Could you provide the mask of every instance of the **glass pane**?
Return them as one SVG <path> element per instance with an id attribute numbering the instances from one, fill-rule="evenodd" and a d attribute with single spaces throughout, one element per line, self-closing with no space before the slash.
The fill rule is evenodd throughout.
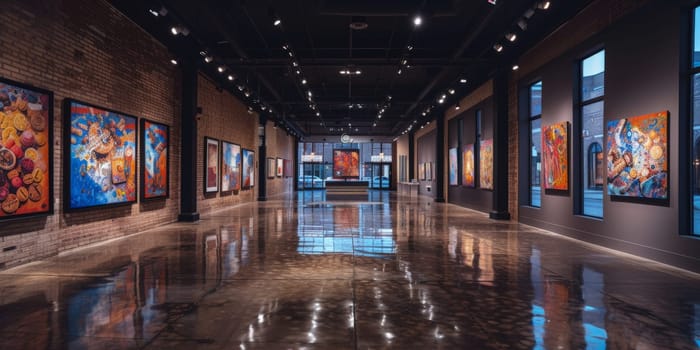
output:
<path id="1" fill-rule="evenodd" d="M 603 155 L 595 144 L 603 145 L 604 124 L 603 119 L 603 114 L 604 106 L 603 101 L 593 103 L 583 106 L 582 111 L 582 138 L 583 144 L 582 150 L 585 154 L 582 164 L 583 178 L 583 215 L 603 218 L 603 186 L 599 184 L 598 177 L 602 176 L 602 172 L 597 168 L 599 163 L 596 161 L 588 161 L 590 158 L 596 160 Z M 599 162 L 602 164 L 602 157 Z"/>
<path id="2" fill-rule="evenodd" d="M 531 136 L 530 171 L 530 205 L 534 207 L 541 207 L 540 177 L 541 163 L 541 119 L 536 119 L 531 121 L 530 126 Z"/>
<path id="3" fill-rule="evenodd" d="M 693 67 L 700 67 L 700 22 L 699 24 L 700 16 L 700 7 L 697 7 L 694 12 L 694 16 L 693 21 L 694 25 L 693 34 L 693 53 L 692 61 Z"/>
<path id="4" fill-rule="evenodd" d="M 530 91 L 530 116 L 536 116 L 541 115 L 542 111 L 542 83 L 543 82 L 539 81 L 531 86 Z"/>
<path id="5" fill-rule="evenodd" d="M 602 50 L 597 53 L 583 60 L 582 65 L 582 79 L 581 83 L 582 101 L 584 101 L 604 95 L 604 82 L 605 60 L 605 51 Z"/>
<path id="6" fill-rule="evenodd" d="M 693 234 L 700 235 L 700 73 L 693 76 L 693 150 L 693 178 L 692 176 L 693 182 L 692 186 L 693 192 Z"/>

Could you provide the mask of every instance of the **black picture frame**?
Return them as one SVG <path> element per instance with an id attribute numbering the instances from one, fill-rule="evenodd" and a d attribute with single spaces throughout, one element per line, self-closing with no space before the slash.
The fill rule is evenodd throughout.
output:
<path id="1" fill-rule="evenodd" d="M 143 118 L 140 119 L 140 164 L 140 200 L 145 201 L 167 199 L 170 195 L 169 183 L 170 177 L 170 128 L 168 125 Z M 164 153 L 165 184 L 163 193 L 158 194 L 160 188 L 156 187 L 156 194 L 149 194 L 148 190 L 150 183 L 148 180 L 148 169 L 154 169 L 158 168 L 157 164 L 150 164 L 149 159 L 151 150 L 155 153 L 159 153 L 162 158 Z M 155 127 L 154 131 L 163 133 L 164 140 L 158 140 L 157 136 L 153 134 L 152 138 L 159 142 L 151 147 L 148 132 L 151 126 Z M 160 157 L 156 162 L 162 161 Z"/>
<path id="2" fill-rule="evenodd" d="M 29 142 L 22 143 L 22 136 L 15 127 L 15 137 L 20 139 L 19 145 L 22 155 L 22 159 L 28 158 L 25 151 L 29 148 L 34 148 L 45 163 L 47 169 L 36 177 L 41 179 L 35 182 L 43 192 L 39 192 L 38 209 L 29 211 L 27 204 L 33 202 L 30 198 L 23 203 L 16 197 L 20 187 L 26 188 L 35 184 L 14 186 L 6 174 L 16 169 L 20 175 L 27 167 L 23 169 L 15 154 L 11 149 L 6 147 L 5 136 L 0 144 L 0 150 L 4 153 L 9 151 L 7 164 L 0 171 L 0 181 L 7 181 L 7 190 L 2 191 L 0 203 L 0 221 L 13 221 L 48 216 L 54 214 L 54 188 L 53 184 L 54 174 L 54 133 L 54 95 L 52 91 L 2 77 L 0 77 L 0 92 L 8 97 L 0 99 L 0 110 L 5 116 L 0 122 L 0 136 L 7 130 L 8 135 L 13 131 L 8 127 L 3 127 L 4 118 L 9 118 L 9 112 L 16 116 L 21 115 L 28 119 L 28 128 L 34 132 L 39 131 L 40 137 L 44 139 L 37 142 L 37 133 L 34 134 L 34 147 L 28 146 Z M 46 147 L 45 155 L 47 159 L 36 149 L 37 146 L 41 148 Z M 22 103 L 18 99 L 12 100 L 12 95 L 23 97 Z M 12 199 L 14 203 L 4 204 L 7 199 Z M 37 125 L 32 125 L 32 118 L 34 118 Z M 14 167 L 9 159 L 14 158 Z M 28 211 L 24 213 L 22 207 Z M 33 191 L 36 196 L 36 187 Z"/>
<path id="3" fill-rule="evenodd" d="M 65 98 L 63 105 L 63 139 L 64 211 L 68 212 L 99 208 L 106 208 L 131 205 L 138 202 L 138 177 L 137 170 L 138 158 L 139 128 L 138 117 L 108 108 L 71 98 Z M 110 202 L 108 197 L 125 197 L 126 198 Z M 82 154 L 78 157 L 74 156 L 74 151 Z M 109 176 L 104 172 L 112 172 Z M 82 163 L 78 168 L 74 167 Z"/>

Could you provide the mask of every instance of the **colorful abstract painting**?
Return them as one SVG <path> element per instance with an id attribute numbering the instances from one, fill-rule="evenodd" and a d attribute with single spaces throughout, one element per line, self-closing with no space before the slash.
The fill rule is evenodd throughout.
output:
<path id="1" fill-rule="evenodd" d="M 458 185 L 458 161 L 457 148 L 450 148 L 448 152 L 449 162 L 449 185 L 455 186 Z"/>
<path id="2" fill-rule="evenodd" d="M 615 196 L 661 199 L 668 199 L 668 111 L 610 121 L 607 124 L 607 171 L 608 195 Z"/>
<path id="3" fill-rule="evenodd" d="M 221 192 L 239 191 L 241 187 L 241 182 L 240 178 L 241 172 L 241 149 L 240 145 L 222 141 L 222 153 L 221 186 Z"/>
<path id="4" fill-rule="evenodd" d="M 359 150 L 355 149 L 337 149 L 333 151 L 333 178 L 359 178 Z"/>
<path id="5" fill-rule="evenodd" d="M 468 187 L 475 187 L 475 169 L 474 144 L 468 144 L 464 145 L 462 155 L 462 185 Z"/>
<path id="6" fill-rule="evenodd" d="M 205 192 L 209 193 L 218 191 L 219 189 L 219 141 L 211 138 L 205 138 L 205 177 L 204 175 Z"/>
<path id="7" fill-rule="evenodd" d="M 72 100 L 68 100 L 68 114 L 65 118 L 68 124 L 66 128 L 67 156 L 65 177 L 68 183 L 68 209 L 75 209 L 135 202 L 137 198 L 136 188 L 136 156 L 137 118 L 114 111 Z"/>
<path id="8" fill-rule="evenodd" d="M 247 149 L 243 149 L 242 152 L 243 163 L 242 166 L 242 189 L 248 189 L 254 187 L 255 181 L 255 152 Z"/>
<path id="9" fill-rule="evenodd" d="M 543 166 L 542 177 L 544 190 L 568 190 L 568 122 L 562 122 L 542 127 L 542 148 Z"/>
<path id="10" fill-rule="evenodd" d="M 480 142 L 479 157 L 479 176 L 480 188 L 485 189 L 493 189 L 493 138 L 488 140 L 483 140 Z"/>
<path id="11" fill-rule="evenodd" d="M 168 197 L 169 193 L 168 189 L 169 167 L 168 153 L 169 145 L 169 126 L 141 119 L 141 142 L 142 146 L 141 163 L 142 174 L 141 179 L 141 196 L 142 200 Z"/>
<path id="12" fill-rule="evenodd" d="M 53 210 L 52 182 L 54 178 L 52 161 L 53 153 L 52 140 L 53 122 L 53 96 L 51 92 L 2 79 L 0 79 L 0 219 L 9 219 L 27 215 L 48 214 Z"/>
<path id="13" fill-rule="evenodd" d="M 284 166 L 283 159 L 281 158 L 277 158 L 276 161 L 276 168 L 277 168 L 276 172 L 276 176 L 278 177 L 282 177 L 284 173 Z"/>

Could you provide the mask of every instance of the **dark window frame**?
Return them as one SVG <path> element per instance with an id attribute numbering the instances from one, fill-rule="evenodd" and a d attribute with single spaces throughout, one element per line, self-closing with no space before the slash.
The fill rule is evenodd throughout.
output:
<path id="1" fill-rule="evenodd" d="M 538 182 L 540 186 L 540 205 L 533 205 L 533 196 L 532 189 L 533 177 L 531 163 L 532 165 L 532 148 L 533 122 L 540 120 L 540 136 L 541 134 L 541 121 L 542 117 L 543 83 L 542 79 L 539 79 L 527 85 L 527 115 L 528 137 L 528 153 L 527 157 L 528 161 L 528 192 L 528 202 L 526 204 L 534 208 L 541 208 L 542 204 L 542 191 L 541 176 L 538 177 Z M 533 99 L 532 94 L 532 89 L 536 84 L 541 84 L 540 91 L 540 113 L 535 115 L 532 114 L 532 103 Z"/>

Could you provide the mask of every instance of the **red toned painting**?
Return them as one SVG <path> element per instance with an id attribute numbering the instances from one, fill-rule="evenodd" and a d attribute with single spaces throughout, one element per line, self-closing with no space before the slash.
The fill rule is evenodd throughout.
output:
<path id="1" fill-rule="evenodd" d="M 559 123 L 543 127 L 542 136 L 543 170 L 542 171 L 544 190 L 568 190 L 568 122 L 561 122 Z"/>

